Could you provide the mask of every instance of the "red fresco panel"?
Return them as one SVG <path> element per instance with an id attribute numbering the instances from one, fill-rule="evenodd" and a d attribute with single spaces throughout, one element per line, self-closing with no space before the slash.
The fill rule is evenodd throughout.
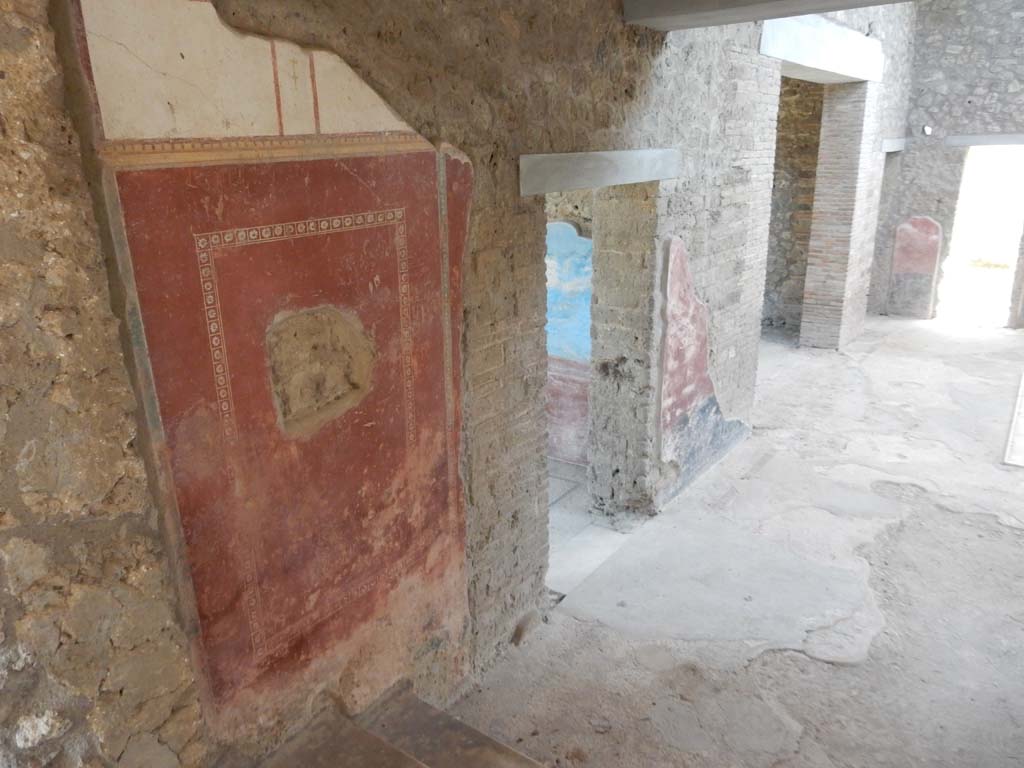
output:
<path id="1" fill-rule="evenodd" d="M 305 666 L 357 632 L 389 632 L 389 599 L 400 584 L 415 597 L 402 603 L 422 613 L 414 621 L 459 627 L 465 618 L 464 519 L 458 485 L 459 388 L 457 375 L 461 308 L 461 271 L 472 179 L 469 163 L 427 151 L 372 157 L 118 172 L 117 181 L 161 422 L 196 600 L 202 654 L 213 695 L 219 700 Z M 288 437 L 279 426 L 273 398 L 266 341 L 268 328 L 279 313 L 329 305 L 357 315 L 376 351 L 368 393 L 356 406 L 305 438 Z"/>

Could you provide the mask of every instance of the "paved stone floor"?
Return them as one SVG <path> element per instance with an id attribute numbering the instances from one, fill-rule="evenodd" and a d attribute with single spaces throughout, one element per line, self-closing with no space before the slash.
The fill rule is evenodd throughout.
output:
<path id="1" fill-rule="evenodd" d="M 712 767 L 719 768 L 1005 768 L 1024 766 L 1024 470 L 1000 464 L 1024 362 L 1024 332 L 951 330 L 938 324 L 878 318 L 843 354 L 795 348 L 782 340 L 764 342 L 753 436 L 577 583 L 534 633 L 499 664 L 453 709 L 458 716 L 549 766 L 612 768 Z"/>

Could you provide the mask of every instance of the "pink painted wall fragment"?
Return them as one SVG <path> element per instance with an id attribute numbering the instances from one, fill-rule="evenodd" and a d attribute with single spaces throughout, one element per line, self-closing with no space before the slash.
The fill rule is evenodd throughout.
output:
<path id="1" fill-rule="evenodd" d="M 548 365 L 548 377 L 546 387 L 546 410 L 548 418 L 548 455 L 556 459 L 578 464 L 587 464 L 587 445 L 589 430 L 589 394 L 591 373 L 589 364 L 562 358 L 550 357 Z"/>
<path id="2" fill-rule="evenodd" d="M 661 405 L 660 415 L 661 437 L 661 459 L 665 473 L 658 495 L 660 503 L 666 501 L 688 485 L 697 475 L 716 461 L 748 431 L 744 424 L 725 418 L 721 411 L 709 370 L 709 354 L 708 309 L 697 296 L 685 248 L 681 240 L 673 239 L 670 246 L 666 292 L 665 333 L 662 354 Z"/>
<path id="3" fill-rule="evenodd" d="M 893 263 L 893 272 L 900 274 L 915 274 L 930 275 L 934 274 L 938 266 L 942 237 L 941 225 L 929 217 L 914 217 L 903 223 L 897 230 Z"/>
<path id="4" fill-rule="evenodd" d="M 897 228 L 892 264 L 889 310 L 890 314 L 928 319 L 934 316 L 937 280 L 942 250 L 943 234 L 941 225 L 930 217 L 918 216 L 906 221 Z"/>
<path id="5" fill-rule="evenodd" d="M 663 352 L 663 377 L 661 421 L 663 433 L 667 434 L 703 400 L 714 394 L 714 387 L 708 372 L 708 332 L 707 309 L 700 301 L 696 294 L 685 248 L 680 240 L 674 239 L 671 245 L 669 261 L 665 341 Z"/>

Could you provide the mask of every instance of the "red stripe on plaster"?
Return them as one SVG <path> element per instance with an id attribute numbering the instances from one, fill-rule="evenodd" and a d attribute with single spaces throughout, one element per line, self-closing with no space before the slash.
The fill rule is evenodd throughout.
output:
<path id="1" fill-rule="evenodd" d="M 309 51 L 308 56 L 310 77 L 312 92 L 313 106 L 313 110 L 315 126 L 315 133 L 320 134 L 321 130 L 319 106 L 315 64 L 313 53 Z"/>
<path id="2" fill-rule="evenodd" d="M 274 88 L 277 114 L 277 118 L 279 135 L 284 135 L 282 103 L 279 79 L 277 58 L 275 41 L 271 40 L 270 43 Z"/>

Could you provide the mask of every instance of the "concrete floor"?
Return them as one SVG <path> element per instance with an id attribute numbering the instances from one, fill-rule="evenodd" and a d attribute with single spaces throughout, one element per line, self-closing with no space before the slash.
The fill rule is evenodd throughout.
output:
<path id="1" fill-rule="evenodd" d="M 586 485 L 587 467 L 549 458 L 549 568 L 546 578 L 548 588 L 559 595 L 565 595 L 573 591 L 626 543 L 628 536 L 624 531 L 616 530 L 607 518 L 589 514 L 591 498 Z"/>
<path id="2" fill-rule="evenodd" d="M 1024 362 L 1024 332 L 972 330 L 957 334 L 939 324 L 879 319 L 843 354 L 797 349 L 783 341 L 764 342 L 753 436 L 577 584 L 522 646 L 513 650 L 454 710 L 456 715 L 549 766 L 770 768 L 997 767 L 1024 766 L 1024 470 L 1000 464 Z"/>

